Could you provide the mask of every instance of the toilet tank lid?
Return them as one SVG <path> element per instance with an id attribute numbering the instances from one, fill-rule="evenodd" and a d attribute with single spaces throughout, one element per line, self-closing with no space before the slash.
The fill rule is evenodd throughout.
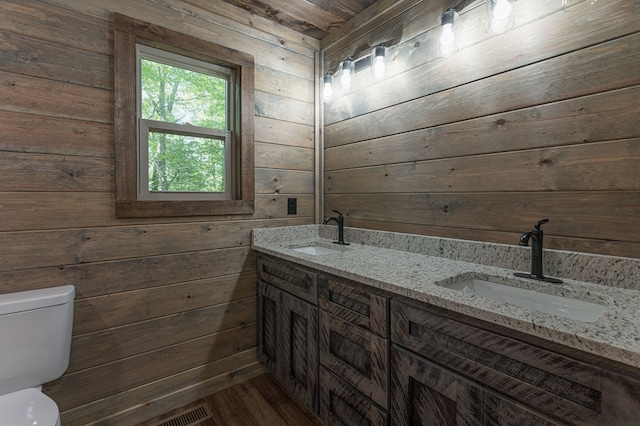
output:
<path id="1" fill-rule="evenodd" d="M 51 306 L 64 304 L 72 301 L 75 295 L 75 289 L 73 285 L 60 286 L 42 289 L 19 292 L 0 294 L 0 315 L 15 313 Z"/>

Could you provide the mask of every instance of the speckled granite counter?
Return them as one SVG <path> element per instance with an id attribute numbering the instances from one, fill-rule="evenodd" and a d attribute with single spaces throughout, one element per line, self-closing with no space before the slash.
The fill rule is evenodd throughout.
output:
<path id="1" fill-rule="evenodd" d="M 523 247 L 349 228 L 345 228 L 345 240 L 352 245 L 342 246 L 331 244 L 336 235 L 336 226 L 308 225 L 291 227 L 259 229 L 253 231 L 253 250 L 301 264 L 328 273 L 460 313 L 636 367 L 640 368 L 640 278 L 640 259 L 605 256 L 549 250 L 544 250 L 545 275 L 563 278 L 564 284 L 551 284 L 513 277 L 513 271 L 530 271 L 530 248 Z M 440 286 L 467 277 L 481 278 L 606 305 L 608 310 L 594 323 L 581 322 L 471 295 Z M 320 255 L 309 255 L 292 249 L 310 245 L 319 245 L 334 249 L 336 253 Z"/>

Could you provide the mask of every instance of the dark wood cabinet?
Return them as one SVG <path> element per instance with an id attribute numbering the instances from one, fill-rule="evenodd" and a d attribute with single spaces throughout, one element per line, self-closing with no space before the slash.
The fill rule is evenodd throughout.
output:
<path id="1" fill-rule="evenodd" d="M 596 426 L 640 426 L 640 370 L 539 338 L 424 303 L 386 293 L 346 279 L 326 275 L 293 263 L 261 255 L 258 260 L 258 357 L 282 386 L 287 389 L 329 425 L 409 426 L 426 425 L 538 426 L 563 425 Z"/>
<path id="2" fill-rule="evenodd" d="M 317 414 L 318 388 L 318 308 L 308 302 L 290 294 L 275 286 L 259 279 L 258 284 L 258 358 L 269 370 L 280 384 L 298 398 L 308 408 Z M 262 265 L 268 266 L 270 273 L 278 273 L 281 262 L 269 265 L 269 260 L 262 258 Z M 314 276 L 313 283 L 317 282 Z"/>
<path id="3" fill-rule="evenodd" d="M 579 354 L 575 350 L 569 355 L 530 343 L 527 338 L 505 328 L 489 324 L 433 306 L 398 298 L 391 301 L 391 341 L 457 376 L 475 383 L 484 393 L 484 425 L 550 425 L 555 424 L 590 425 L 635 425 L 640 421 L 640 381 L 614 373 L 585 360 L 578 359 Z M 395 376 L 402 373 L 393 371 L 400 365 L 392 358 L 392 396 L 396 390 Z M 394 419 L 396 405 L 391 406 L 391 414 Z M 582 354 L 586 358 L 597 358 Z"/>
<path id="4" fill-rule="evenodd" d="M 329 425 L 350 425 L 355 424 L 378 425 L 387 424 L 389 377 L 388 299 L 382 294 L 357 283 L 333 277 L 329 277 L 318 285 L 320 313 L 319 341 L 320 362 L 326 374 L 321 374 L 321 392 L 320 411 L 322 420 Z"/>
<path id="5" fill-rule="evenodd" d="M 383 408 L 387 408 L 388 386 L 388 340 L 381 337 L 321 310 L 320 315 L 320 360 L 321 364 L 336 374 L 374 402 Z"/>
<path id="6" fill-rule="evenodd" d="M 283 292 L 281 314 L 284 319 L 281 330 L 284 346 L 282 351 L 283 379 L 286 388 L 299 397 L 312 411 L 317 413 L 318 371 L 318 308 Z"/>
<path id="7" fill-rule="evenodd" d="M 282 302 L 282 292 L 276 288 L 261 281 L 258 281 L 257 286 L 258 297 L 257 302 L 257 338 L 258 358 L 274 376 L 278 377 L 282 376 L 279 370 L 282 363 L 279 359 L 282 355 L 282 336 L 279 331 L 282 327 L 281 322 L 285 319 L 280 315 Z"/>
<path id="8" fill-rule="evenodd" d="M 357 426 L 384 426 L 388 425 L 388 416 L 387 411 L 382 409 L 370 400 L 357 391 L 350 385 L 333 373 L 324 367 L 320 367 L 320 417 L 326 425 Z"/>
<path id="9" fill-rule="evenodd" d="M 412 353 L 394 345 L 391 350 L 391 419 L 392 425 L 421 425 L 454 426 L 458 425 L 483 426 L 483 391 L 481 387 L 442 367 Z"/>

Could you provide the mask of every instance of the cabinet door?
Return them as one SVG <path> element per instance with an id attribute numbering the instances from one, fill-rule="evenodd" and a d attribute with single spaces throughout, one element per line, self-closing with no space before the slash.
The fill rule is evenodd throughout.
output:
<path id="1" fill-rule="evenodd" d="M 388 414 L 368 399 L 363 396 L 349 385 L 324 367 L 320 367 L 320 417 L 324 424 L 328 426 L 340 425 L 343 426 L 386 426 L 388 423 Z"/>
<path id="2" fill-rule="evenodd" d="M 320 363 L 336 374 L 383 408 L 388 408 L 388 340 L 376 335 L 369 331 L 349 323 L 326 312 L 320 311 Z"/>
<path id="3" fill-rule="evenodd" d="M 317 414 L 318 372 L 318 308 L 307 303 L 286 293 L 282 292 L 282 305 L 280 312 L 282 319 L 280 330 L 284 346 L 281 351 L 281 357 L 284 381 L 284 386 L 295 395 L 308 407 Z"/>
<path id="4" fill-rule="evenodd" d="M 258 333 L 257 342 L 259 359 L 269 370 L 281 385 L 292 393 L 311 410 L 317 413 L 318 365 L 318 308 L 259 280 L 258 285 Z"/>
<path id="5" fill-rule="evenodd" d="M 258 360 L 280 381 L 282 381 L 282 372 L 277 368 L 282 362 L 277 360 L 283 344 L 281 341 L 282 337 L 278 331 L 282 328 L 282 319 L 279 312 L 281 305 L 282 292 L 271 286 L 261 281 L 258 282 L 257 319 L 257 338 Z"/>
<path id="6" fill-rule="evenodd" d="M 391 397 L 390 412 L 392 426 L 416 426 L 420 425 L 449 426 L 483 425 L 483 390 L 478 386 L 447 370 L 411 353 L 393 345 L 391 351 Z"/>
<path id="7" fill-rule="evenodd" d="M 334 277 L 330 277 L 318 283 L 318 301 L 319 307 L 351 323 L 371 331 L 383 337 L 388 339 L 388 298 L 361 284 Z"/>

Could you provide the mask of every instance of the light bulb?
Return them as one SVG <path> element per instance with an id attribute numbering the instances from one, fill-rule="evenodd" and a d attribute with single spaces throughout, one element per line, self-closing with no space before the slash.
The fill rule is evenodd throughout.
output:
<path id="1" fill-rule="evenodd" d="M 351 85 L 351 80 L 352 78 L 350 69 L 343 69 L 341 75 L 341 84 L 344 90 L 347 91 L 350 89 Z"/>
<path id="2" fill-rule="evenodd" d="M 384 59 L 384 57 L 375 57 L 374 62 L 373 69 L 374 75 L 376 79 L 380 80 L 384 78 L 386 73 L 386 67 Z"/>
<path id="3" fill-rule="evenodd" d="M 510 1 L 506 0 L 497 0 L 494 7 L 493 11 L 493 15 L 494 19 L 501 20 L 507 19 L 510 15 L 512 11 L 512 7 Z"/>
<path id="4" fill-rule="evenodd" d="M 440 40 L 441 45 L 446 46 L 453 45 L 453 44 L 455 40 L 455 35 L 453 31 L 453 24 L 446 24 L 442 26 L 442 31 L 441 35 Z"/>
<path id="5" fill-rule="evenodd" d="M 453 53 L 457 50 L 455 44 L 455 35 L 453 30 L 453 26 L 455 18 L 457 14 L 454 9 L 450 9 L 441 14 L 441 24 L 440 47 L 440 51 L 443 56 L 447 56 Z"/>
<path id="6" fill-rule="evenodd" d="M 348 92 L 351 86 L 353 70 L 353 65 L 354 67 L 353 61 L 350 57 L 341 63 L 341 71 L 340 80 L 343 91 Z"/>
<path id="7" fill-rule="evenodd" d="M 381 45 L 373 48 L 371 59 L 372 61 L 372 68 L 374 77 L 378 80 L 382 80 L 385 76 L 386 72 L 386 51 L 385 46 Z"/>
<path id="8" fill-rule="evenodd" d="M 324 81 L 323 88 L 323 99 L 325 103 L 331 102 L 333 94 L 332 83 L 332 78 L 331 74 L 328 74 L 324 76 L 323 81 Z"/>
<path id="9" fill-rule="evenodd" d="M 440 42 L 441 50 L 443 55 L 447 55 L 453 53 L 455 50 L 455 35 L 453 31 L 453 24 L 445 24 L 442 28 L 442 34 L 441 32 Z"/>
<path id="10" fill-rule="evenodd" d="M 385 64 L 384 59 L 383 57 L 376 57 L 374 61 L 373 69 L 375 78 L 379 80 L 384 78 L 386 72 L 386 68 Z"/>
<path id="11" fill-rule="evenodd" d="M 510 18 L 512 11 L 512 6 L 510 0 L 497 0 L 492 2 L 492 19 L 490 25 L 491 32 L 498 34 L 505 32 L 509 28 L 510 24 Z"/>

